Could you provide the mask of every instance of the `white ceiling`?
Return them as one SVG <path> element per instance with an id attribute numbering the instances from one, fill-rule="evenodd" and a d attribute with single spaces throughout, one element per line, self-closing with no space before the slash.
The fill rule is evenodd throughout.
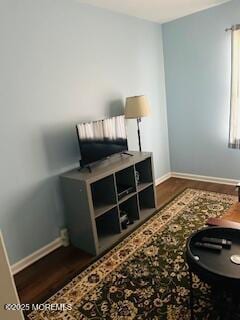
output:
<path id="1" fill-rule="evenodd" d="M 77 0 L 80 2 L 118 12 L 156 22 L 162 23 L 179 18 L 220 4 L 231 0 Z"/>

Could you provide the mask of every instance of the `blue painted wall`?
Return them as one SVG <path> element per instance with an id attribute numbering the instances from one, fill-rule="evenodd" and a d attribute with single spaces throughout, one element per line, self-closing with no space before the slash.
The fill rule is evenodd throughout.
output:
<path id="1" fill-rule="evenodd" d="M 163 32 L 165 67 L 167 95 L 168 124 L 169 130 L 171 171 L 226 178 L 240 179 L 240 151 L 228 148 L 229 117 L 230 107 L 230 58 L 231 34 L 224 31 L 227 27 L 240 22 L 240 1 L 237 0 L 191 15 L 163 25 Z"/>
<path id="2" fill-rule="evenodd" d="M 80 4 L 76 1 L 64 0 L 1 0 L 0 5 L 0 37 L 1 41 L 0 58 L 0 137 L 1 153 L 0 178 L 1 182 L 0 203 L 0 227 L 3 232 L 11 262 L 15 262 L 54 240 L 59 234 L 59 229 L 64 223 L 63 205 L 59 191 L 58 174 L 76 165 L 79 157 L 78 146 L 74 127 L 77 121 L 91 120 L 122 113 L 125 97 L 145 93 L 149 98 L 152 109 L 152 116 L 143 120 L 142 127 L 144 131 L 143 148 L 154 152 L 154 160 L 156 177 L 160 177 L 169 171 L 168 135 L 166 114 L 165 91 L 161 25 Z M 137 149 L 136 121 L 128 120 L 130 149 Z"/>

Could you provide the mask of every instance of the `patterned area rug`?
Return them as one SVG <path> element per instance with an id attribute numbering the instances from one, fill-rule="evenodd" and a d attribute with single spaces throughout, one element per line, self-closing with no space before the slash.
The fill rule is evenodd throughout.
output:
<path id="1" fill-rule="evenodd" d="M 211 217 L 221 217 L 237 199 L 233 196 L 191 189 L 187 189 L 117 246 L 82 273 L 75 278 L 66 286 L 45 303 L 65 303 L 73 305 L 71 311 L 34 311 L 28 317 L 35 320 L 63 320 L 78 320 L 89 319 L 93 320 L 110 319 L 120 320 L 145 319 L 161 320 L 190 319 L 189 304 L 189 282 L 187 268 L 184 258 L 186 240 L 192 232 L 204 226 L 206 220 Z M 193 288 L 197 298 L 194 306 L 196 319 L 218 319 L 211 301 L 209 287 L 194 276 Z"/>

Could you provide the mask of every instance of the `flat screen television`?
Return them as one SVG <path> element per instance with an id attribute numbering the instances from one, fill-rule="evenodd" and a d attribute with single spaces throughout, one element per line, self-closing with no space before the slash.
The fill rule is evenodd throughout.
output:
<path id="1" fill-rule="evenodd" d="M 87 166 L 88 165 L 99 160 L 106 158 L 116 153 L 121 153 L 128 150 L 127 137 L 125 124 L 125 120 L 124 116 L 118 116 L 96 121 L 81 123 L 76 125 L 81 157 L 80 163 L 81 167 Z"/>

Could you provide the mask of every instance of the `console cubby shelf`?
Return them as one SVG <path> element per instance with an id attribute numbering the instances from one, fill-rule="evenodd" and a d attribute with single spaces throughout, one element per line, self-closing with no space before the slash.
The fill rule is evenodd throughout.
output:
<path id="1" fill-rule="evenodd" d="M 153 185 L 153 182 L 142 182 L 138 184 L 137 187 L 137 191 L 139 192 L 147 188 L 148 188 L 148 187 Z"/>
<path id="2" fill-rule="evenodd" d="M 152 154 L 143 152 L 130 152 L 133 156 L 125 155 L 116 155 L 103 161 L 92 168 L 92 172 L 88 172 L 87 169 L 80 170 L 75 169 L 61 175 L 62 187 L 66 213 L 66 217 L 71 243 L 75 246 L 85 251 L 94 255 L 98 255 L 110 248 L 116 243 L 130 233 L 138 226 L 155 212 L 156 208 L 156 196 L 152 160 Z M 126 229 L 123 228 L 120 219 L 121 215 L 127 215 L 128 219 L 132 222 Z"/>
<path id="3" fill-rule="evenodd" d="M 130 198 L 136 195 L 138 193 L 136 192 L 131 192 L 131 193 L 125 196 L 117 202 L 119 203 L 117 204 L 120 204 L 126 201 Z"/>

